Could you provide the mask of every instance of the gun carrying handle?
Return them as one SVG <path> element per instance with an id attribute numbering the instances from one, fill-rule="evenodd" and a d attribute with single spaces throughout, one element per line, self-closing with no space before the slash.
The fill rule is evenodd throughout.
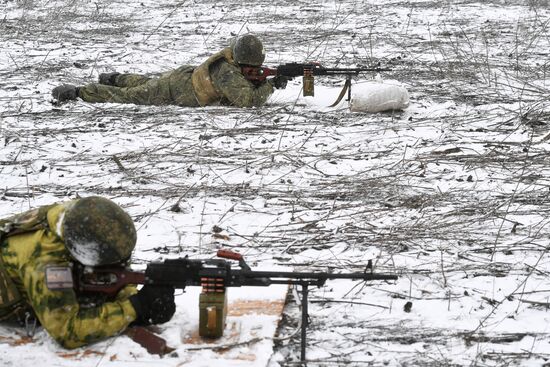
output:
<path id="1" fill-rule="evenodd" d="M 239 261 L 243 260 L 243 256 L 241 254 L 228 250 L 221 249 L 217 251 L 217 256 L 221 258 L 230 259 Z"/>

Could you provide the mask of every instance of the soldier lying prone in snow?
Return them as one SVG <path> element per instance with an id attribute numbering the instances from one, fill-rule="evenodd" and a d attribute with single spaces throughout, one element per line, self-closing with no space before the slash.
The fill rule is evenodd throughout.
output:
<path id="1" fill-rule="evenodd" d="M 152 78 L 145 75 L 112 73 L 100 74 L 98 83 L 94 83 L 79 87 L 72 85 L 64 84 L 53 89 L 52 96 L 60 102 L 74 100 L 79 97 L 86 102 L 99 103 L 104 102 L 141 104 L 146 105 L 175 105 L 193 107 L 215 105 L 221 105 L 241 107 L 262 106 L 273 92 L 273 88 L 285 88 L 287 79 L 283 76 L 274 78 L 259 84 L 247 80 L 241 71 L 241 66 L 261 66 L 265 58 L 265 54 L 262 42 L 254 35 L 248 34 L 239 37 L 228 47 L 210 57 L 198 67 L 184 65 L 173 71 L 162 74 L 159 78 Z"/>

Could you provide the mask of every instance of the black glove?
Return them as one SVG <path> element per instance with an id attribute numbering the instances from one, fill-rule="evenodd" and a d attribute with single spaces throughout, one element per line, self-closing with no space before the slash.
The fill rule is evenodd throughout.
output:
<path id="1" fill-rule="evenodd" d="M 103 73 L 99 74 L 99 84 L 111 86 L 115 86 L 116 84 L 116 77 L 121 74 L 117 72 L 113 72 L 109 73 Z"/>
<path id="2" fill-rule="evenodd" d="M 272 85 L 277 89 L 285 89 L 287 85 L 287 83 L 289 79 L 288 77 L 280 75 L 281 76 L 277 76 L 272 79 L 271 80 Z"/>
<path id="3" fill-rule="evenodd" d="M 170 286 L 161 286 L 145 285 L 134 295 L 129 298 L 136 312 L 137 316 L 136 323 L 140 325 L 161 324 L 170 320 L 175 312 L 174 292 L 174 288 Z"/>
<path id="4" fill-rule="evenodd" d="M 58 101 L 63 102 L 71 100 L 75 100 L 78 96 L 78 92 L 79 88 L 73 85 L 68 84 L 64 84 L 54 88 L 52 91 L 52 97 Z"/>

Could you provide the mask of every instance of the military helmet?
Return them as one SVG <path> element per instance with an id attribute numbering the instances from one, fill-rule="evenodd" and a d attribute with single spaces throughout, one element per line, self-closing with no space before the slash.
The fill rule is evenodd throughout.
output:
<path id="1" fill-rule="evenodd" d="M 137 237 L 135 226 L 129 215 L 120 207 L 110 200 L 100 197 L 92 196 L 77 200 L 66 210 L 62 223 L 63 237 L 67 248 L 74 259 L 87 266 L 98 266 L 119 263 L 127 260 L 135 246 Z"/>
<path id="2" fill-rule="evenodd" d="M 246 34 L 236 38 L 231 44 L 234 59 L 238 64 L 245 65 L 258 66 L 262 65 L 265 59 L 265 52 L 262 43 L 259 38 L 251 34 Z"/>

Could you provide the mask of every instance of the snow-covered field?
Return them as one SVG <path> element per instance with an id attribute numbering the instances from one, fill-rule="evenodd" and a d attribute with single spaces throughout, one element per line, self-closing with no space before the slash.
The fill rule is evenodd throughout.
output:
<path id="1" fill-rule="evenodd" d="M 550 6 L 548 0 L 455 1 L 334 1 L 166 1 L 0 0 L 0 217 L 78 195 L 105 195 L 125 207 L 139 228 L 135 263 L 186 255 L 198 258 L 212 257 L 219 247 L 243 252 L 254 268 L 283 267 L 290 269 L 361 271 L 369 258 L 374 258 L 375 271 L 398 273 L 399 281 L 362 284 L 351 281 L 333 281 L 311 293 L 308 365 L 409 365 L 539 366 L 550 363 L 549 201 L 550 195 Z M 410 92 L 410 107 L 402 112 L 374 114 L 351 113 L 345 103 L 331 109 L 327 107 L 338 94 L 343 79 L 317 77 L 315 98 L 301 96 L 301 80 L 290 81 L 288 89 L 276 92 L 265 107 L 255 109 L 156 107 L 76 102 L 58 106 L 51 103 L 50 90 L 61 82 L 81 84 L 97 80 L 98 73 L 107 71 L 159 73 L 184 64 L 196 64 L 226 45 L 232 35 L 251 31 L 264 40 L 268 66 L 289 62 L 319 61 L 330 67 L 382 66 L 394 69 L 378 77 L 402 83 Z M 195 322 L 198 297 L 177 296 L 178 310 L 173 320 L 159 329 L 178 353 L 162 358 L 153 356 L 124 336 L 69 353 L 58 346 L 41 329 L 30 344 L 19 337 L 23 330 L 0 325 L 0 359 L 3 366 L 157 366 L 212 365 L 208 351 L 188 352 L 181 330 Z M 299 337 L 275 342 L 274 349 L 249 346 L 257 358 L 248 365 L 290 366 L 299 362 Z M 297 305 L 290 297 L 279 335 L 290 335 L 300 319 Z M 354 92 L 376 75 L 366 74 L 354 81 Z M 218 366 L 233 365 L 222 358 Z"/>

